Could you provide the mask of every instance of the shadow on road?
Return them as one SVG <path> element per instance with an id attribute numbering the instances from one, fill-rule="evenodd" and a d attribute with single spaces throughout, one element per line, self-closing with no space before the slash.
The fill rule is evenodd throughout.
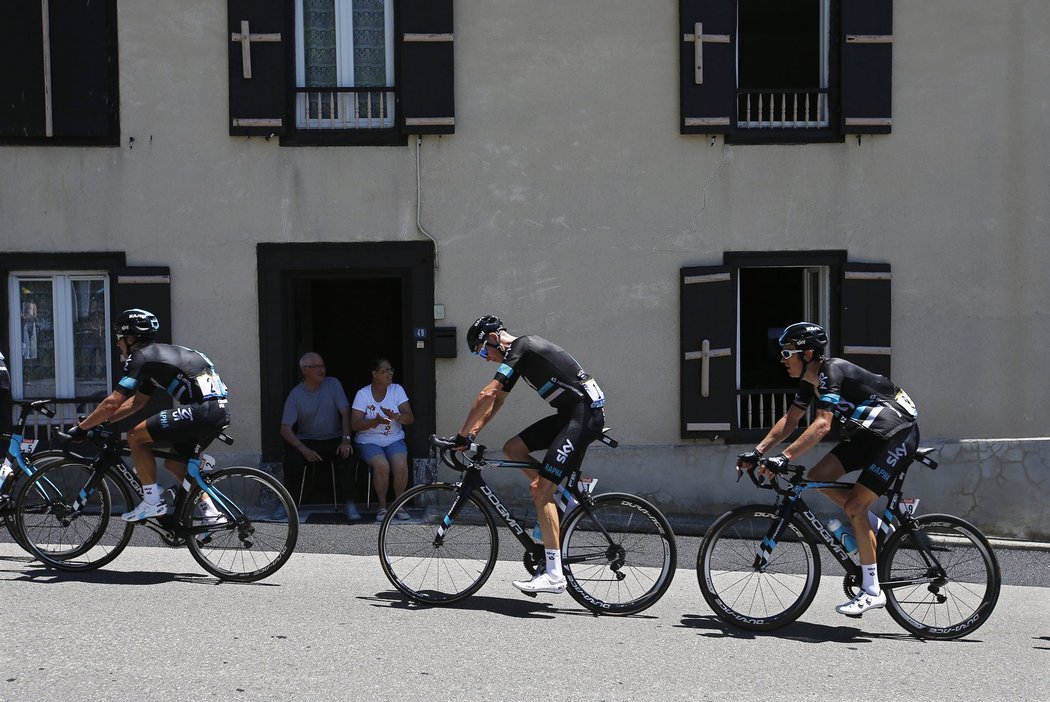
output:
<path id="1" fill-rule="evenodd" d="M 888 634 L 864 632 L 852 625 L 832 626 L 797 621 L 780 629 L 769 631 L 754 631 L 734 628 L 729 626 L 713 615 L 684 615 L 679 627 L 698 630 L 702 636 L 717 638 L 732 638 L 748 640 L 770 637 L 808 643 L 817 643 L 832 642 L 850 644 L 871 643 L 874 639 L 887 640 L 908 640 L 922 644 L 922 641 L 913 637 L 905 632 Z"/>
<path id="2" fill-rule="evenodd" d="M 373 606 L 415 610 L 436 609 L 453 609 L 463 611 L 483 611 L 510 617 L 526 619 L 551 619 L 560 614 L 591 614 L 584 610 L 573 610 L 561 609 L 541 600 L 528 600 L 474 595 L 462 601 L 447 605 L 427 605 L 408 601 L 396 591 L 384 591 L 370 597 L 359 597 L 358 599 L 371 602 Z"/>
<path id="3" fill-rule="evenodd" d="M 68 582 L 89 583 L 109 585 L 152 585 L 176 582 L 205 585 L 239 585 L 273 587 L 278 587 L 278 584 L 257 582 L 251 583 L 240 583 L 220 580 L 212 576 L 199 573 L 139 572 L 100 570 L 77 572 L 68 572 L 52 569 L 36 563 L 28 563 L 28 569 L 22 569 L 20 576 L 13 579 L 48 585 Z"/>

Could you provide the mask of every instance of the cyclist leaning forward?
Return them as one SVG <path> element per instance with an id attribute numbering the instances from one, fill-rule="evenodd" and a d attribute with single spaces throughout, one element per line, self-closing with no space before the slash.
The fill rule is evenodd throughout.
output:
<path id="1" fill-rule="evenodd" d="M 175 506 L 165 499 L 156 479 L 157 469 L 151 447 L 154 442 L 171 443 L 176 453 L 189 458 L 199 444 L 203 450 L 230 422 L 227 406 L 227 390 L 209 359 L 202 353 L 185 347 L 154 342 L 160 326 L 156 316 L 142 308 L 123 311 L 113 326 L 119 350 L 125 359 L 123 376 L 112 393 L 85 419 L 68 432 L 74 440 L 82 440 L 88 430 L 108 421 L 118 421 L 142 409 L 156 388 L 166 392 L 182 406 L 160 412 L 139 423 L 128 432 L 127 437 L 136 473 L 143 485 L 144 499 L 137 508 L 121 516 L 124 521 L 135 522 L 168 514 Z M 181 482 L 187 471 L 186 462 L 167 460 L 164 466 Z M 214 505 L 201 505 L 206 513 L 215 510 Z"/>
<path id="2" fill-rule="evenodd" d="M 813 447 L 827 435 L 835 418 L 840 422 L 846 439 L 838 444 L 813 467 L 808 477 L 817 481 L 836 481 L 846 472 L 862 470 L 851 491 L 829 490 L 823 493 L 843 508 L 848 517 L 857 541 L 863 578 L 860 593 L 852 600 L 836 607 L 836 612 L 856 618 L 869 609 L 884 607 L 886 599 L 879 586 L 876 564 L 876 530 L 892 530 L 868 509 L 890 487 L 902 468 L 908 465 L 919 442 L 916 408 L 906 393 L 887 379 L 842 359 L 823 356 L 829 338 L 820 326 L 806 321 L 789 325 L 779 339 L 782 363 L 792 378 L 800 378 L 800 385 L 792 405 L 754 450 L 740 455 L 736 464 L 740 467 L 752 466 L 796 428 L 810 405 L 816 403 L 813 421 L 800 436 L 778 455 L 761 461 L 764 468 L 776 472 Z"/>
<path id="3" fill-rule="evenodd" d="M 485 315 L 476 320 L 467 332 L 467 345 L 471 353 L 500 365 L 493 380 L 479 393 L 455 442 L 460 449 L 468 446 L 502 406 L 520 377 L 558 412 L 536 422 L 505 443 L 503 451 L 510 460 L 536 463 L 536 469 L 522 469 L 528 478 L 545 549 L 545 569 L 538 572 L 530 581 L 514 581 L 515 588 L 528 593 L 563 593 L 567 585 L 562 570 L 560 548 L 560 517 L 553 496 L 559 483 L 579 467 L 589 444 L 601 436 L 604 425 L 604 396 L 597 384 L 565 350 L 537 335 L 511 336 L 497 316 Z M 532 458 L 530 452 L 547 450 L 542 463 Z"/>

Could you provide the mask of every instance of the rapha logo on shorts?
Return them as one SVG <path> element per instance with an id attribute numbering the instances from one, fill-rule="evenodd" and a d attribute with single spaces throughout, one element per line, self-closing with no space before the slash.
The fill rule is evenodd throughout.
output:
<path id="1" fill-rule="evenodd" d="M 564 464 L 567 460 L 569 456 L 574 449 L 574 447 L 570 440 L 567 439 L 564 445 L 557 450 L 557 462 Z"/>

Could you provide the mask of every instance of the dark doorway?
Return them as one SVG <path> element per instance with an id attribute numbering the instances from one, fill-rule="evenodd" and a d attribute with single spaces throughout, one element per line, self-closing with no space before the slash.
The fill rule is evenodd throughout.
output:
<path id="1" fill-rule="evenodd" d="M 375 357 L 387 357 L 395 368 L 395 382 L 405 386 L 411 395 L 410 383 L 402 376 L 407 350 L 403 334 L 403 310 L 401 280 L 397 278 L 358 277 L 329 279 L 305 278 L 294 281 L 294 303 L 297 346 L 295 358 L 308 351 L 316 351 L 325 358 L 328 375 L 341 381 L 348 398 L 352 401 L 357 390 L 371 381 L 370 369 Z"/>
<path id="2" fill-rule="evenodd" d="M 434 431 L 435 383 L 432 345 L 433 327 L 433 245 L 429 242 L 378 242 L 345 244 L 259 244 L 258 251 L 260 310 L 261 445 L 263 462 L 281 462 L 285 445 L 278 432 L 284 401 L 291 388 L 299 381 L 298 360 L 304 351 L 317 351 L 324 357 L 329 376 L 339 378 L 351 403 L 357 390 L 371 381 L 371 364 L 377 356 L 387 357 L 395 369 L 395 381 L 406 388 L 417 420 L 406 431 L 410 462 L 427 455 L 427 438 Z M 321 503 L 331 491 L 331 483 L 320 479 L 312 498 Z M 365 500 L 363 479 L 356 500 Z"/>

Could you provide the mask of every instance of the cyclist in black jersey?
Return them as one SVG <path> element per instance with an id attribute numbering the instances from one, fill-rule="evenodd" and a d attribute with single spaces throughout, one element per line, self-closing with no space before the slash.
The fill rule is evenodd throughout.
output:
<path id="1" fill-rule="evenodd" d="M 850 492 L 829 490 L 824 493 L 843 508 L 848 517 L 857 541 L 863 578 L 861 590 L 853 600 L 836 607 L 836 612 L 856 618 L 869 609 L 884 607 L 886 599 L 880 588 L 876 568 L 876 530 L 888 528 L 868 508 L 890 487 L 901 470 L 909 464 L 919 442 L 916 408 L 907 394 L 888 379 L 842 359 L 823 356 L 828 336 L 819 325 L 801 321 L 787 327 L 779 339 L 782 363 L 791 377 L 800 379 L 800 385 L 792 405 L 754 449 L 738 456 L 738 467 L 750 467 L 761 460 L 766 469 L 775 472 L 813 447 L 827 435 L 835 421 L 839 422 L 846 439 L 837 445 L 810 470 L 809 479 L 820 481 L 836 481 L 846 472 L 862 470 Z M 816 405 L 813 420 L 803 433 L 777 456 L 762 460 L 763 455 L 778 444 L 796 428 L 810 405 Z"/>
<path id="2" fill-rule="evenodd" d="M 560 518 L 553 497 L 558 484 L 581 464 L 589 444 L 601 436 L 604 425 L 604 395 L 595 381 L 567 351 L 537 335 L 511 336 L 498 317 L 488 315 L 477 319 L 467 332 L 467 345 L 471 353 L 500 365 L 493 380 L 481 390 L 474 402 L 462 429 L 455 439 L 458 447 L 465 448 L 500 409 L 520 377 L 558 412 L 536 422 L 506 442 L 502 450 L 511 460 L 536 463 L 536 469 L 522 469 L 528 478 L 546 553 L 545 568 L 531 580 L 513 582 L 517 588 L 528 593 L 545 592 L 560 593 L 565 591 L 566 581 L 562 572 L 559 540 Z M 542 450 L 547 451 L 542 462 L 535 461 L 529 454 Z"/>
<path id="3" fill-rule="evenodd" d="M 185 347 L 154 342 L 160 323 L 152 313 L 138 308 L 123 311 L 113 327 L 119 349 L 125 360 L 123 375 L 113 392 L 86 418 L 68 432 L 74 440 L 83 439 L 87 431 L 105 422 L 123 419 L 142 409 L 158 387 L 178 402 L 179 406 L 159 413 L 139 423 L 128 432 L 127 437 L 135 469 L 143 485 L 144 499 L 138 507 L 122 516 L 125 521 L 134 522 L 167 514 L 175 506 L 164 497 L 156 479 L 157 469 L 151 446 L 156 442 L 171 443 L 175 451 L 189 458 L 197 448 L 204 449 L 230 422 L 227 404 L 227 390 L 210 360 L 202 353 Z M 186 462 L 165 461 L 165 466 L 180 482 L 186 474 Z M 202 505 L 207 517 L 214 505 Z"/>

